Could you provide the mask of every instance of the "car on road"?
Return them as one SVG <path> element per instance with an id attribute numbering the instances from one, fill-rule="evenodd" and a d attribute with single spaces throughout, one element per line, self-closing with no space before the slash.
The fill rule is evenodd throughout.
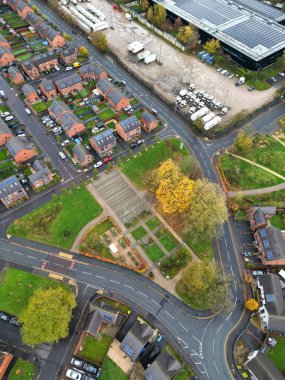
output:
<path id="1" fill-rule="evenodd" d="M 29 108 L 25 107 L 25 111 L 29 116 L 31 113 L 31 112 Z"/>
<path id="2" fill-rule="evenodd" d="M 15 118 L 11 115 L 8 116 L 3 119 L 6 121 L 14 120 L 13 119 Z"/>
<path id="3" fill-rule="evenodd" d="M 98 168 L 102 166 L 103 164 L 103 162 L 101 161 L 99 161 L 94 164 L 94 168 Z"/>
<path id="4" fill-rule="evenodd" d="M 66 155 L 61 151 L 60 150 L 59 155 L 62 159 L 65 159 L 66 157 Z"/>
<path id="5" fill-rule="evenodd" d="M 82 361 L 78 359 L 73 357 L 70 362 L 71 364 L 76 366 L 77 367 L 82 367 L 83 362 Z"/>
<path id="6" fill-rule="evenodd" d="M 137 145 L 140 145 L 144 143 L 144 139 L 141 139 L 137 141 Z"/>
<path id="7" fill-rule="evenodd" d="M 73 67 L 69 66 L 68 66 L 64 69 L 67 71 L 69 71 L 73 69 Z"/>
<path id="8" fill-rule="evenodd" d="M 72 369 L 68 369 L 66 373 L 66 377 L 69 379 L 76 380 L 81 380 L 82 378 L 82 374 Z"/>
<path id="9" fill-rule="evenodd" d="M 156 110 L 153 108 L 151 108 L 152 113 L 157 114 L 158 113 L 157 110 Z"/>
<path id="10" fill-rule="evenodd" d="M 110 156 L 106 156 L 108 157 L 103 158 L 103 163 L 105 164 L 111 161 L 112 159 L 112 157 Z"/>
<path id="11" fill-rule="evenodd" d="M 138 144 L 136 143 L 131 143 L 130 146 L 131 149 L 135 149 L 133 148 L 137 147 Z"/>
<path id="12" fill-rule="evenodd" d="M 84 362 L 83 367 L 84 370 L 93 374 L 96 374 L 97 372 L 97 368 L 90 364 L 86 363 L 85 364 Z"/>
<path id="13" fill-rule="evenodd" d="M 6 322 L 10 322 L 11 317 L 8 315 L 2 312 L 0 312 L 0 319 L 1 319 Z"/>

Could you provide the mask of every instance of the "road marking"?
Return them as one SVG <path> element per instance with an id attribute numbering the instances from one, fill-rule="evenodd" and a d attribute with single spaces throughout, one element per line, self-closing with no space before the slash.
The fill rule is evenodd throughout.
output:
<path id="1" fill-rule="evenodd" d="M 231 317 L 232 313 L 233 312 L 231 312 L 226 319 L 226 321 Z"/>
<path id="2" fill-rule="evenodd" d="M 140 291 L 137 292 L 139 293 L 145 297 L 149 297 L 148 296 Z"/>
<path id="3" fill-rule="evenodd" d="M 178 323 L 187 333 L 188 331 L 179 321 Z"/>
<path id="4" fill-rule="evenodd" d="M 34 256 L 27 255 L 28 258 L 35 259 L 36 260 L 38 258 L 32 257 Z"/>
<path id="5" fill-rule="evenodd" d="M 135 289 L 132 287 L 127 285 L 123 285 L 126 287 L 131 289 Z"/>
<path id="6" fill-rule="evenodd" d="M 233 269 L 231 264 L 230 267 L 232 275 L 234 275 Z"/>
<path id="7" fill-rule="evenodd" d="M 213 353 L 214 355 L 214 349 L 215 343 L 215 339 L 214 337 L 212 348 Z"/>
<path id="8" fill-rule="evenodd" d="M 64 265 L 63 264 L 55 263 L 53 264 L 56 266 L 63 267 Z"/>
<path id="9" fill-rule="evenodd" d="M 215 360 L 214 359 L 214 364 L 217 372 L 218 374 L 219 376 L 220 374 L 216 364 Z"/>
<path id="10" fill-rule="evenodd" d="M 110 279 L 110 282 L 117 283 L 119 284 L 120 282 Z"/>
<path id="11" fill-rule="evenodd" d="M 193 334 L 192 336 L 200 345 L 201 343 Z"/>
<path id="12" fill-rule="evenodd" d="M 165 313 L 166 313 L 173 319 L 175 318 L 166 310 L 165 309 Z"/>
<path id="13" fill-rule="evenodd" d="M 83 271 L 81 272 L 87 275 L 91 275 L 91 273 L 85 272 Z"/>
<path id="14" fill-rule="evenodd" d="M 217 331 L 216 332 L 216 336 L 218 334 L 221 329 L 223 325 L 223 322 Z"/>
<path id="15" fill-rule="evenodd" d="M 107 278 L 97 275 L 95 276 L 98 278 L 105 279 Z"/>
<path id="16" fill-rule="evenodd" d="M 14 251 L 14 253 L 19 255 L 23 256 L 23 253 L 18 252 Z"/>
<path id="17" fill-rule="evenodd" d="M 7 218 L 9 219 L 6 219 L 0 223 L 1 224 L 2 224 L 9 220 L 11 218 Z"/>
<path id="18" fill-rule="evenodd" d="M 224 239 L 226 247 L 228 247 L 226 239 Z"/>
<path id="19" fill-rule="evenodd" d="M 199 365 L 203 363 L 201 362 L 196 362 L 198 363 L 194 362 L 195 365 Z"/>
<path id="20" fill-rule="evenodd" d="M 8 252 L 10 252 L 10 250 L 8 249 L 2 248 L 0 249 Z M 14 253 L 16 253 L 15 251 Z"/>
<path id="21" fill-rule="evenodd" d="M 152 300 L 153 303 L 160 307 L 160 305 L 154 300 Z"/>
<path id="22" fill-rule="evenodd" d="M 229 261 L 230 261 L 230 255 L 228 250 L 227 249 L 227 253 Z"/>

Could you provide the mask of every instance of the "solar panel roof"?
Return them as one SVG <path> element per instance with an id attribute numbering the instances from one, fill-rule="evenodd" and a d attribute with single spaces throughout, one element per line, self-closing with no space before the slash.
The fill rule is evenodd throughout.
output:
<path id="1" fill-rule="evenodd" d="M 271 20 L 280 21 L 284 19 L 285 19 L 285 14 L 280 10 L 272 6 L 265 4 L 262 2 L 258 0 L 234 0 L 234 2 L 245 7 L 246 8 L 252 11 L 253 11 L 263 17 L 273 19 Z"/>

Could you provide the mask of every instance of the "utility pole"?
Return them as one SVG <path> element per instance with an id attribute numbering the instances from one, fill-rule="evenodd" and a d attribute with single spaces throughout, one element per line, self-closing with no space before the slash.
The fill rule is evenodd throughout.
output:
<path id="1" fill-rule="evenodd" d="M 230 92 L 231 91 L 227 90 L 226 93 L 224 101 L 223 106 L 224 107 L 226 103 L 226 101 Z"/>

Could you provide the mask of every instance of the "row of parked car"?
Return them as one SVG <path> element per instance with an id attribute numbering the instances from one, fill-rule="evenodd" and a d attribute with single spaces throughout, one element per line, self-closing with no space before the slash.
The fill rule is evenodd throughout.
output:
<path id="1" fill-rule="evenodd" d="M 76 380 L 94 380 L 98 379 L 101 373 L 101 368 L 98 368 L 93 365 L 83 361 L 81 359 L 75 358 L 73 357 L 70 362 L 70 364 L 74 367 L 68 369 L 65 376 L 69 379 Z"/>
<path id="2" fill-rule="evenodd" d="M 21 327 L 22 325 L 18 320 L 17 318 L 6 313 L 2 312 L 0 312 L 0 319 L 5 322 L 7 322 L 16 327 Z"/>

